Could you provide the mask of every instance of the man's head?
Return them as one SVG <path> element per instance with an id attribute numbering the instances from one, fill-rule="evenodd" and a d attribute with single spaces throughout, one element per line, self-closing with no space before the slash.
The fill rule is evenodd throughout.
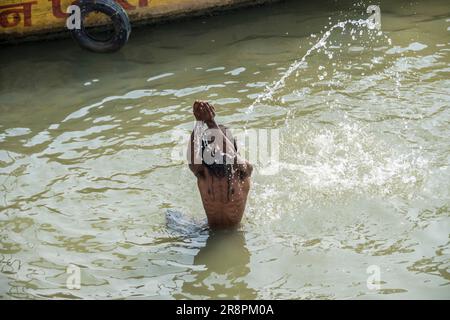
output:
<path id="1" fill-rule="evenodd" d="M 214 143 L 223 143 L 223 146 L 219 149 L 226 150 L 225 141 L 216 141 L 217 138 L 213 130 L 208 132 L 213 133 L 208 137 L 202 140 L 201 150 L 202 154 L 202 163 L 208 170 L 211 174 L 219 178 L 223 178 L 226 177 L 231 178 L 232 172 L 232 164 L 225 154 L 219 155 L 211 154 L 217 149 L 213 147 Z M 219 128 L 226 137 L 233 143 L 235 151 L 237 152 L 237 142 L 228 128 L 222 125 L 219 125 Z M 207 153 L 211 160 L 212 161 L 205 161 L 204 157 Z"/>

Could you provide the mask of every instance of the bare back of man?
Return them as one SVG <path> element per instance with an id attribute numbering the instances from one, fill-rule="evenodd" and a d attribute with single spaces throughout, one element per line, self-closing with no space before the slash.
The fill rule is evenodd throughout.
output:
<path id="1" fill-rule="evenodd" d="M 217 125 L 214 119 L 215 115 L 215 108 L 206 102 L 197 101 L 194 105 L 194 115 L 197 121 L 202 121 L 208 126 L 209 138 L 205 138 L 200 130 L 193 129 L 188 152 L 190 156 L 189 167 L 197 178 L 197 183 L 209 225 L 213 229 L 224 229 L 235 228 L 239 225 L 244 213 L 250 186 L 250 178 L 253 168 L 249 162 L 240 157 L 237 151 L 237 144 L 230 131 L 224 127 Z M 221 155 L 215 157 L 211 155 Z"/>
<path id="2" fill-rule="evenodd" d="M 230 180 L 226 178 L 219 178 L 208 172 L 208 170 L 204 170 L 203 174 L 197 177 L 197 183 L 210 227 L 215 229 L 220 228 L 232 228 L 238 226 L 243 216 L 250 187 L 250 176 L 243 179 L 237 177 Z"/>

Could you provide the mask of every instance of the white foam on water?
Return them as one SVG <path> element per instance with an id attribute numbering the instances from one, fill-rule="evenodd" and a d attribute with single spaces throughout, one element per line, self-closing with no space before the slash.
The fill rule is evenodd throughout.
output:
<path id="1" fill-rule="evenodd" d="M 311 208 L 317 208 L 322 206 L 342 204 L 360 199 L 399 197 L 412 200 L 424 184 L 429 174 L 430 161 L 419 152 L 400 149 L 395 145 L 381 139 L 374 133 L 370 133 L 365 126 L 359 123 L 344 122 L 336 126 L 318 129 L 306 124 L 291 124 L 287 132 L 296 143 L 286 139 L 282 145 L 280 160 L 273 165 L 278 168 L 277 174 L 266 176 L 257 175 L 251 195 L 257 199 L 254 206 L 250 208 L 250 218 L 266 223 L 282 219 L 283 215 L 289 212 L 295 215 Z"/>

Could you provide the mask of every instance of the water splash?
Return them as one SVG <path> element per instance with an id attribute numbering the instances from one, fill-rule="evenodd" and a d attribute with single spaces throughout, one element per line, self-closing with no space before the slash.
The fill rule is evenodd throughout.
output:
<path id="1" fill-rule="evenodd" d="M 276 179 L 273 175 L 261 176 L 253 183 L 252 195 L 249 207 L 249 217 L 259 223 L 271 224 L 275 221 L 287 221 L 283 216 L 291 213 L 292 217 L 309 210 L 320 211 L 322 207 L 333 206 L 340 207 L 350 203 L 356 203 L 361 199 L 370 200 L 395 196 L 410 200 L 417 196 L 429 175 L 430 161 L 420 151 L 406 151 L 381 139 L 375 134 L 367 130 L 367 125 L 361 122 L 350 122 L 342 121 L 336 126 L 316 128 L 308 122 L 292 124 L 281 150 L 280 160 L 276 164 L 280 171 Z"/>
<path id="2" fill-rule="evenodd" d="M 280 79 L 274 82 L 265 88 L 264 92 L 258 95 L 254 102 L 250 105 L 246 113 L 249 114 L 253 112 L 255 106 L 259 104 L 263 101 L 272 100 L 273 94 L 285 86 L 286 80 L 295 72 L 306 63 L 306 59 L 313 53 L 317 51 L 322 48 L 326 48 L 327 41 L 332 34 L 333 31 L 340 28 L 344 31 L 347 25 L 352 25 L 358 27 L 366 27 L 370 29 L 374 29 L 374 23 L 369 19 L 361 19 L 357 20 L 348 20 L 336 23 L 327 31 L 323 35 L 305 54 L 300 60 L 296 60 L 288 69 L 282 76 Z"/>

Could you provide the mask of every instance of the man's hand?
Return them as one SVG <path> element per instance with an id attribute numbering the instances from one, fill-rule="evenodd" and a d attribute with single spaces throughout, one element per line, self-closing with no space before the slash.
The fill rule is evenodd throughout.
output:
<path id="1" fill-rule="evenodd" d="M 207 102 L 203 101 L 200 101 L 196 100 L 193 106 L 193 112 L 195 117 L 197 121 L 203 121 L 207 123 L 213 121 L 215 116 L 215 110 L 214 106 L 213 106 Z"/>

